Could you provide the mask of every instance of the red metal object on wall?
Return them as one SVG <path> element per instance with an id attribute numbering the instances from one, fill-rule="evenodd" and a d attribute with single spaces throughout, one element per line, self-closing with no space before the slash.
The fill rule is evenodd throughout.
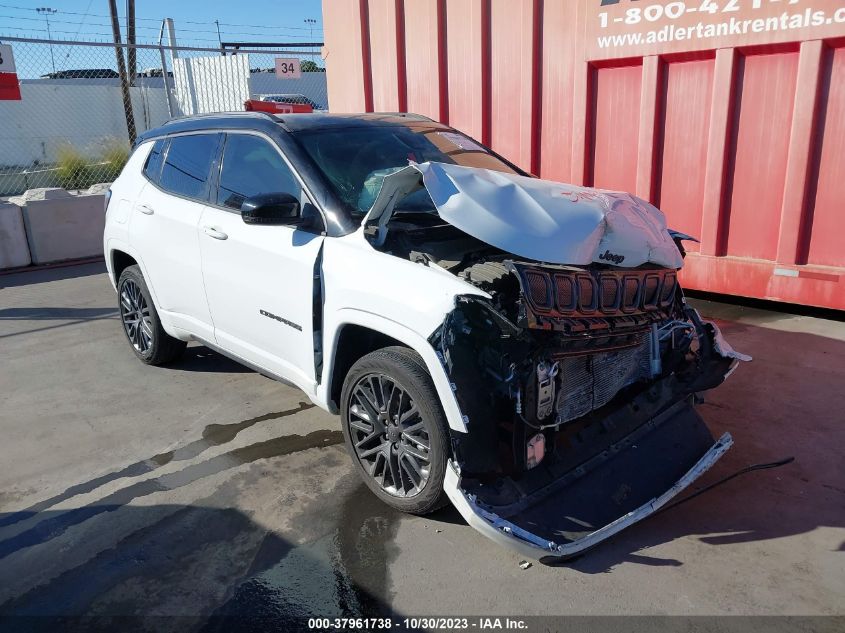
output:
<path id="1" fill-rule="evenodd" d="M 0 72 L 0 100 L 21 100 L 21 94 L 17 75 L 13 73 L 6 73 Z"/>
<path id="2" fill-rule="evenodd" d="M 307 104 L 294 104 L 269 101 L 263 101 L 254 99 L 250 99 L 244 102 L 245 111 L 259 111 L 277 114 L 308 113 L 313 112 L 313 107 Z"/>
<path id="3" fill-rule="evenodd" d="M 845 6 L 837 0 L 333 0 L 324 4 L 329 98 L 333 112 L 414 111 L 461 128 L 542 178 L 633 192 L 663 208 L 673 228 L 700 237 L 701 245 L 691 245 L 682 278 L 685 287 L 845 310 Z"/>
<path id="4" fill-rule="evenodd" d="M 21 95 L 18 77 L 16 71 L 16 67 L 14 61 L 12 46 L 0 44 L 0 100 L 21 100 Z"/>

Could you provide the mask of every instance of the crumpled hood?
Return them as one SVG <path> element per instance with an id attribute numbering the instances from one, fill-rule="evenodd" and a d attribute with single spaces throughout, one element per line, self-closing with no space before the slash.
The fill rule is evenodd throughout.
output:
<path id="1" fill-rule="evenodd" d="M 651 204 L 630 194 L 588 188 L 488 170 L 441 163 L 429 162 L 409 165 L 385 177 L 378 195 L 364 220 L 364 224 L 377 220 L 383 234 L 395 203 L 422 186 L 426 188 L 441 218 L 463 231 L 491 245 L 518 256 L 547 263 L 581 265 L 600 263 L 624 267 L 635 267 L 647 263 L 677 269 L 683 266 L 683 258 L 668 231 L 664 214 Z"/>

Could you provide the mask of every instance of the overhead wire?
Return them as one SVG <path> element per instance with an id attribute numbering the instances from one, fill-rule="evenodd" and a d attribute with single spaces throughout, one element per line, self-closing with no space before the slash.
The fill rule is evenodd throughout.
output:
<path id="1" fill-rule="evenodd" d="M 318 32 L 323 30 L 319 24 L 312 27 L 304 27 L 281 25 L 264 25 L 219 22 L 220 27 L 248 28 L 252 29 L 297 31 Z M 91 14 L 87 9 L 85 13 L 61 10 L 56 14 L 82 16 L 83 22 L 67 20 L 63 20 L 59 18 L 52 18 L 52 22 L 78 25 L 83 23 L 85 18 L 92 17 L 110 19 L 110 16 L 99 14 Z M 0 3 L 0 8 L 34 12 L 35 8 Z M 2 15 L 0 18 L 6 18 L 33 21 L 41 21 L 41 17 L 16 16 Z M 183 20 L 183 24 L 215 26 L 215 21 L 205 21 Z M 212 29 L 188 29 L 179 27 L 181 31 L 204 33 L 217 33 Z M 136 17 L 136 21 L 143 21 L 161 23 L 161 19 Z M 226 31 L 231 34 L 246 35 L 260 35 L 259 33 L 236 31 Z M 158 26 L 139 25 L 135 28 L 141 28 L 151 30 L 159 30 Z M 93 26 L 101 26 L 110 27 L 110 23 L 88 22 Z M 126 16 L 118 16 L 118 20 L 125 23 Z M 291 34 L 284 37 L 311 37 L 306 35 L 296 36 Z"/>
<path id="2" fill-rule="evenodd" d="M 74 41 L 82 39 L 112 39 L 110 16 L 90 12 L 93 0 L 89 0 L 84 12 L 59 10 L 50 19 L 50 24 L 65 25 L 76 30 L 57 28 L 46 29 L 41 15 L 0 15 L 0 19 L 12 21 L 7 25 L 0 25 L 0 31 L 18 32 L 22 36 L 44 38 L 50 32 Z M 219 22 L 220 31 L 219 36 L 228 39 L 266 39 L 272 30 L 280 39 L 313 40 L 322 40 L 322 27 L 318 24 L 312 27 L 304 27 L 262 24 L 264 25 Z M 180 44 L 186 46 L 209 47 L 208 44 L 219 44 L 217 24 L 212 21 L 182 20 L 178 31 Z M 153 43 L 154 34 L 160 30 L 160 19 L 136 17 L 136 21 L 155 22 L 155 26 L 147 24 L 136 24 L 136 29 L 150 31 L 148 35 L 139 34 L 138 44 Z M 0 9 L 33 13 L 37 12 L 35 8 L 5 3 L 0 3 Z M 212 27 L 207 29 L 184 27 L 181 24 Z M 121 25 L 126 28 L 126 16 L 118 16 Z M 103 18 L 109 22 L 90 21 L 90 18 Z M 250 30 L 229 30 L 238 28 L 247 29 L 260 29 L 261 33 Z M 67 16 L 79 16 L 77 20 L 65 19 Z M 23 25 L 15 20 L 32 23 Z M 96 29 L 102 28 L 105 32 Z"/>

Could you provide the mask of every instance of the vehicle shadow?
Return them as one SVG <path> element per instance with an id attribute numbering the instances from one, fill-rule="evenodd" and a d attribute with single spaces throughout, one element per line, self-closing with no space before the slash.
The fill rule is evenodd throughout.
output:
<path id="1" fill-rule="evenodd" d="M 30 555 L 32 562 L 58 572 L 45 582 L 21 591 L 0 605 L 0 629 L 22 631 L 89 630 L 133 630 L 226 632 L 275 630 L 307 631 L 309 617 L 398 617 L 384 598 L 387 592 L 388 545 L 395 531 L 395 519 L 385 519 L 362 492 L 350 494 L 337 510 L 337 524 L 303 543 L 301 539 L 265 528 L 237 509 L 200 504 L 183 505 L 122 506 L 113 510 L 113 520 L 121 535 L 113 542 L 108 531 L 87 536 L 99 542 L 91 558 L 65 566 L 60 546 L 46 543 Z M 21 580 L 0 574 L 7 589 Z M 49 511 L 43 519 L 55 519 L 59 512 Z"/>
<path id="2" fill-rule="evenodd" d="M 165 367 L 170 370 L 215 373 L 251 373 L 253 370 L 207 347 L 198 344 L 188 346 L 180 358 Z"/>
<path id="3" fill-rule="evenodd" d="M 845 527 L 845 471 L 842 467 L 842 447 L 845 441 L 845 342 L 817 335 L 773 330 L 745 324 L 725 323 L 719 326 L 736 349 L 752 355 L 755 361 L 741 365 L 726 383 L 708 394 L 700 412 L 716 437 L 729 430 L 735 445 L 709 473 L 687 491 L 687 495 L 750 464 L 771 462 L 793 455 L 796 461 L 778 469 L 749 473 L 716 488 L 683 505 L 655 515 L 625 531 L 577 559 L 564 563 L 567 567 L 586 573 L 604 573 L 623 562 L 654 566 L 681 566 L 685 561 L 653 556 L 643 550 L 684 537 L 714 546 L 761 541 L 808 533 L 820 527 Z M 844 551 L 838 541 L 830 543 L 830 553 Z"/>
<path id="4" fill-rule="evenodd" d="M 70 263 L 51 267 L 36 267 L 0 274 L 0 289 L 27 286 L 43 283 L 84 277 L 102 274 L 106 273 L 106 266 L 104 260 L 90 263 Z"/>
<path id="5" fill-rule="evenodd" d="M 118 316 L 118 311 L 116 307 L 102 308 L 49 307 L 41 307 L 21 308 L 0 308 L 0 321 L 8 320 L 33 321 L 70 320 L 74 321 L 91 320 Z"/>
<path id="6" fill-rule="evenodd" d="M 12 325 L 12 331 L 0 333 L 1 339 L 58 329 L 80 324 L 107 319 L 119 319 L 119 311 L 115 308 L 85 308 L 63 307 L 36 307 L 22 308 L 21 307 L 0 309 L 0 323 L 47 322 L 59 322 L 29 329 L 16 331 Z"/>

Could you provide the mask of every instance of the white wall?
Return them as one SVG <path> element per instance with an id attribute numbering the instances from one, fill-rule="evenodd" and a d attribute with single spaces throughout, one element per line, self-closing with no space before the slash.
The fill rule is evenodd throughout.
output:
<path id="1" fill-rule="evenodd" d="M 104 138 L 128 139 L 119 80 L 115 79 L 25 80 L 21 82 L 22 101 L 0 101 L 0 171 L 19 171 L 37 164 L 55 163 L 57 149 L 65 142 L 73 144 L 78 150 L 92 158 L 98 158 Z M 326 72 L 303 73 L 301 79 L 280 80 L 272 73 L 250 73 L 249 90 L 252 96 L 283 93 L 301 93 L 320 104 L 327 105 Z M 130 88 L 137 133 L 162 124 L 169 118 L 166 95 L 161 78 L 144 79 L 142 85 Z M 242 100 L 237 109 L 242 109 Z"/>
<path id="2" fill-rule="evenodd" d="M 120 85 L 75 85 L 44 80 L 21 83 L 22 101 L 0 101 L 0 167 L 22 166 L 27 167 L 36 164 L 53 163 L 56 158 L 56 150 L 64 143 L 71 143 L 82 153 L 95 158 L 102 149 L 102 142 L 109 137 L 128 139 Z M 137 132 L 160 125 L 169 119 L 165 92 L 162 88 L 134 87 L 130 89 Z"/>
<path id="3" fill-rule="evenodd" d="M 181 112 L 188 115 L 226 111 L 239 111 L 244 109 L 243 103 L 250 97 L 250 71 L 248 55 L 218 56 L 179 58 L 173 59 L 173 73 L 175 100 Z"/>

